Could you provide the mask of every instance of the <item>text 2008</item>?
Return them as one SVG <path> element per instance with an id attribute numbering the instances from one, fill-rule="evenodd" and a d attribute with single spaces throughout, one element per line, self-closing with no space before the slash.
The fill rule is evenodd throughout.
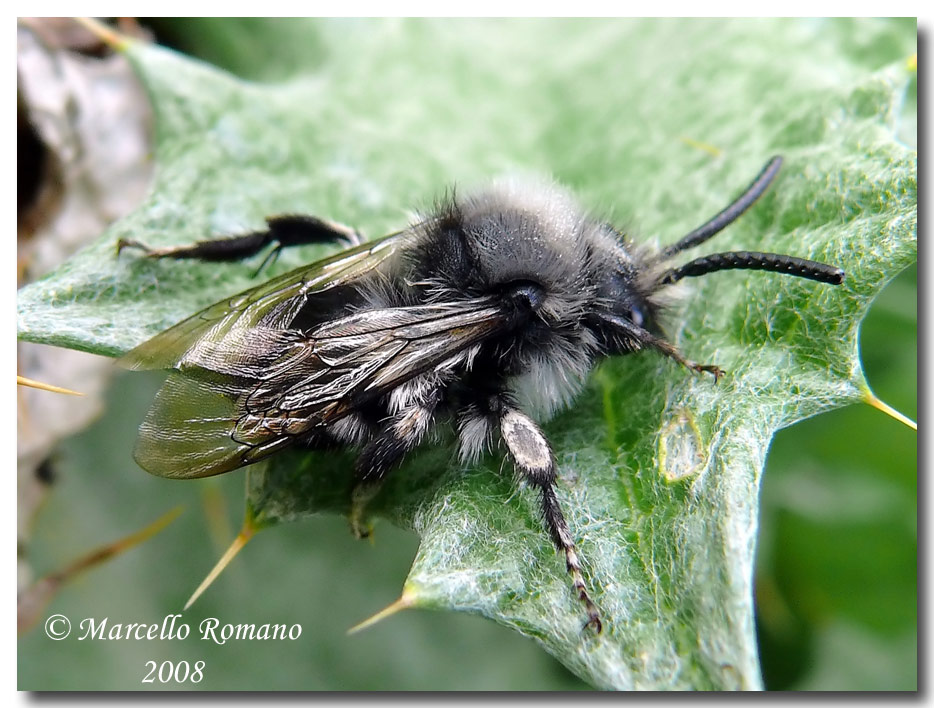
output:
<path id="1" fill-rule="evenodd" d="M 141 683 L 183 683 L 188 682 L 197 684 L 202 681 L 205 661 L 201 660 L 195 662 L 193 666 L 184 660 L 177 662 L 167 660 L 160 664 L 151 660 L 144 664 L 151 669 L 142 680 Z"/>

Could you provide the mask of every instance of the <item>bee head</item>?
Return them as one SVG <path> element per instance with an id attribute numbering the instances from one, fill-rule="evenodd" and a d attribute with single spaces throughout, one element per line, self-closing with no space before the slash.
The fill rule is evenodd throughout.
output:
<path id="1" fill-rule="evenodd" d="M 782 160 L 775 156 L 740 196 L 713 218 L 655 256 L 640 257 L 624 247 L 616 259 L 617 266 L 605 274 L 600 284 L 600 299 L 591 317 L 592 327 L 598 334 L 607 353 L 622 353 L 638 349 L 653 335 L 659 334 L 657 316 L 659 308 L 657 293 L 686 277 L 697 277 L 719 271 L 732 269 L 763 270 L 801 277 L 829 284 L 841 284 L 845 276 L 843 269 L 821 263 L 781 254 L 744 251 L 719 252 L 700 257 L 676 267 L 667 266 L 668 262 L 681 252 L 704 243 L 738 218 L 761 196 L 778 173 Z"/>

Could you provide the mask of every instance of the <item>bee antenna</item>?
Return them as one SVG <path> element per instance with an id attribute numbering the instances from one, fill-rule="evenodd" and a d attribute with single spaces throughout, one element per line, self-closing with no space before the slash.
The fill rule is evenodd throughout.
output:
<path id="1" fill-rule="evenodd" d="M 751 206 L 766 190 L 781 168 L 782 160 L 781 156 L 775 156 L 769 160 L 760 173 L 746 189 L 728 206 L 707 222 L 691 232 L 674 244 L 670 245 L 661 252 L 660 257 L 663 260 L 683 251 L 694 247 L 708 240 L 734 221 Z"/>
<path id="2" fill-rule="evenodd" d="M 659 286 L 672 284 L 686 277 L 695 277 L 722 270 L 741 269 L 770 271 L 809 279 L 829 284 L 841 284 L 846 276 L 842 269 L 822 263 L 785 255 L 769 253 L 738 251 L 711 254 L 691 261 L 679 267 L 664 271 L 659 280 Z"/>

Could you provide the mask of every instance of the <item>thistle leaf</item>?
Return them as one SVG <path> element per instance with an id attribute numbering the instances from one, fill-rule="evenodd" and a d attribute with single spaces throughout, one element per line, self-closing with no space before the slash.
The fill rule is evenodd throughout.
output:
<path id="1" fill-rule="evenodd" d="M 427 206 L 451 184 L 472 185 L 506 172 L 553 176 L 638 241 L 672 242 L 728 203 L 772 154 L 785 156 L 784 170 L 763 200 L 716 240 L 717 248 L 783 252 L 842 266 L 848 277 L 840 288 L 761 273 L 722 273 L 685 284 L 668 317 L 668 336 L 693 360 L 719 364 L 730 373 L 717 386 L 649 353 L 603 362 L 574 406 L 544 426 L 560 463 L 558 493 L 583 559 L 588 583 L 605 620 L 602 636 L 581 632 L 584 616 L 546 534 L 531 490 L 516 489 L 498 454 L 468 468 L 456 463 L 450 440 L 420 451 L 390 478 L 371 510 L 419 533 L 422 542 L 404 588 L 410 606 L 479 613 L 533 638 L 573 671 L 597 687 L 627 689 L 716 689 L 761 687 L 751 605 L 760 473 L 774 431 L 814 414 L 861 400 L 867 388 L 856 349 L 860 322 L 881 287 L 916 259 L 917 156 L 901 142 L 903 95 L 913 76 L 907 58 L 915 49 L 911 28 L 865 22 L 510 22 L 324 22 L 314 25 L 314 65 L 283 83 L 250 83 L 163 49 L 133 43 L 126 49 L 152 99 L 156 115 L 156 179 L 147 201 L 58 270 L 18 293 L 20 338 L 115 356 L 202 307 L 250 286 L 258 261 L 239 264 L 168 263 L 113 255 L 120 237 L 162 246 L 256 229 L 269 214 L 305 212 L 354 224 L 374 237 L 405 225 L 409 208 Z M 347 512 L 351 456 L 291 453 L 250 470 L 248 504 L 252 517 L 266 526 L 325 511 Z M 321 257 L 327 248 L 307 247 L 282 255 L 275 272 Z M 905 57 L 889 63 L 893 43 Z"/>

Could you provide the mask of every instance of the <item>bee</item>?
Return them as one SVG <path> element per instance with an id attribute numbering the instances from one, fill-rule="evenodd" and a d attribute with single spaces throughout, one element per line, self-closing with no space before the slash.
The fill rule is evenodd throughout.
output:
<path id="1" fill-rule="evenodd" d="M 145 470 L 162 477 L 188 479 L 220 474 L 257 462 L 289 447 L 320 448 L 347 446 L 360 450 L 355 462 L 351 520 L 358 529 L 366 504 L 393 469 L 441 423 L 455 426 L 461 460 L 473 461 L 501 441 L 520 479 L 539 491 L 544 528 L 565 558 L 570 577 L 593 631 L 602 631 L 600 614 L 585 584 L 582 563 L 555 492 L 556 456 L 537 422 L 571 403 L 593 366 L 602 358 L 651 349 L 692 370 L 721 377 L 720 367 L 692 362 L 664 337 L 659 324 L 663 291 L 682 279 L 730 269 L 772 271 L 837 285 L 845 278 L 840 268 L 787 255 L 742 251 L 713 253 L 674 267 L 669 261 L 685 250 L 699 246 L 735 220 L 759 198 L 780 170 L 781 159 L 775 156 L 737 199 L 713 218 L 672 245 L 659 250 L 636 246 L 610 225 L 587 214 L 560 187 L 503 182 L 466 197 L 451 195 L 432 212 L 398 232 L 367 243 L 354 228 L 315 217 L 287 215 L 268 218 L 264 231 L 157 250 L 135 241 L 120 241 L 118 248 L 135 247 L 151 258 L 236 260 L 273 247 L 267 259 L 290 245 L 342 241 L 348 250 L 291 271 L 202 310 L 130 351 L 121 362 L 131 368 L 172 370 L 141 427 L 134 457 Z"/>

